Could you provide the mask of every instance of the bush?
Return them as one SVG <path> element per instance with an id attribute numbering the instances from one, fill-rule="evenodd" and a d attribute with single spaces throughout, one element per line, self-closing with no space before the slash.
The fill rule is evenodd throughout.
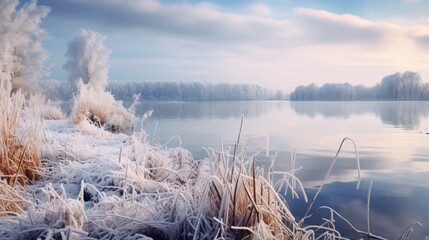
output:
<path id="1" fill-rule="evenodd" d="M 134 116 L 132 112 L 122 106 L 121 102 L 116 101 L 112 95 L 108 92 L 100 92 L 95 90 L 92 86 L 81 83 L 79 87 L 79 93 L 74 99 L 74 104 L 72 112 L 72 119 L 75 124 L 81 124 L 86 122 L 109 131 L 115 133 L 129 133 L 133 131 Z"/>

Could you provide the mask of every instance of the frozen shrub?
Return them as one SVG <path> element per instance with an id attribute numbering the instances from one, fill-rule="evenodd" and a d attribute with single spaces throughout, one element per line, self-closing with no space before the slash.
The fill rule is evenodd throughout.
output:
<path id="1" fill-rule="evenodd" d="M 93 125 L 115 133 L 120 132 L 131 132 L 134 121 L 134 116 L 131 110 L 128 110 L 123 107 L 121 102 L 116 101 L 110 93 L 105 91 L 108 74 L 107 59 L 109 51 L 103 43 L 104 37 L 98 33 L 87 30 L 81 30 L 77 37 L 68 43 L 67 55 L 68 60 L 64 67 L 69 73 L 69 82 L 73 89 L 78 89 L 77 94 L 74 99 L 74 105 L 72 113 L 73 122 L 76 124 L 82 124 L 89 123 Z"/>
<path id="2" fill-rule="evenodd" d="M 116 132 L 127 133 L 131 132 L 134 121 L 134 116 L 132 112 L 122 106 L 120 102 L 116 101 L 110 93 L 102 91 L 101 92 L 97 91 L 91 86 L 85 84 L 81 84 L 77 96 L 75 95 L 72 113 L 72 118 L 74 123 L 77 124 L 88 122 L 95 126 L 102 128 L 111 132 Z"/>

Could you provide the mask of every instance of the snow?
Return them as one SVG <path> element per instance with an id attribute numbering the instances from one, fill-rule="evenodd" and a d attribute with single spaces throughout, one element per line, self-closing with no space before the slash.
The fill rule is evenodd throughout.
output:
<path id="1" fill-rule="evenodd" d="M 122 134 L 113 134 L 100 129 L 92 129 L 99 134 L 89 134 L 78 125 L 73 125 L 67 120 L 47 120 L 42 143 L 42 157 L 44 165 L 43 179 L 30 185 L 25 185 L 23 191 L 34 197 L 27 200 L 28 210 L 17 219 L 10 219 L 2 220 L 4 225 L 14 230 L 6 236 L 14 238 L 18 236 L 11 233 L 15 231 L 21 235 L 25 232 L 31 237 L 48 234 L 48 232 L 68 226 L 78 229 L 83 232 L 75 233 L 74 237 L 78 237 L 80 233 L 85 233 L 84 229 L 89 230 L 96 238 L 110 236 L 120 239 L 133 235 L 129 231 L 136 228 L 143 228 L 153 229 L 152 224 L 165 230 L 165 234 L 171 235 L 170 223 L 164 221 L 166 217 L 174 217 L 161 211 L 168 211 L 172 203 L 171 199 L 176 198 L 176 209 L 185 208 L 183 200 L 177 198 L 180 188 L 193 172 L 192 168 L 195 163 L 190 153 L 184 149 L 160 149 L 142 142 L 143 136 L 139 135 L 130 136 Z M 183 219 L 185 215 L 176 214 L 173 220 Z M 113 225 L 117 227 L 113 232 Z"/>

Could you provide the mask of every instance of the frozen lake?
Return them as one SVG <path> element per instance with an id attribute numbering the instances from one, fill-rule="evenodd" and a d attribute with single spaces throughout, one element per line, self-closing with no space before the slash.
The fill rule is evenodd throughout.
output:
<path id="1" fill-rule="evenodd" d="M 367 193 L 370 181 L 374 181 L 372 189 L 370 217 L 371 233 L 378 234 L 390 239 L 398 239 L 407 226 L 418 220 L 425 226 L 416 226 L 409 239 L 424 239 L 424 235 L 429 235 L 429 102 L 294 102 L 284 101 L 244 102 L 143 102 L 138 110 L 139 114 L 151 109 L 155 111 L 145 127 L 151 141 L 163 144 L 167 143 L 173 135 L 181 136 L 181 144 L 176 137 L 167 144 L 171 147 L 181 146 L 190 150 L 197 160 L 207 156 L 201 147 L 219 148 L 222 141 L 226 145 L 232 145 L 236 140 L 239 129 L 241 114 L 245 115 L 241 140 L 243 144 L 252 139 L 250 152 L 264 151 L 257 158 L 258 164 L 266 169 L 269 164 L 265 151 L 268 135 L 270 155 L 278 154 L 275 166 L 278 171 L 290 171 L 291 153 L 296 149 L 296 167 L 303 167 L 296 173 L 304 184 L 311 200 L 317 186 L 321 183 L 336 152 L 343 138 L 347 137 L 353 139 L 358 149 L 363 177 L 360 189 L 356 191 L 357 172 L 353 145 L 348 142 L 343 146 L 343 151 L 316 203 L 316 207 L 322 205 L 330 206 L 349 220 L 355 226 L 362 230 L 367 230 Z M 299 220 L 309 207 L 302 199 L 289 201 L 292 210 Z M 314 224 L 322 217 L 329 217 L 328 212 L 322 211 L 314 217 Z M 353 238 L 353 234 L 338 220 L 337 224 Z"/>

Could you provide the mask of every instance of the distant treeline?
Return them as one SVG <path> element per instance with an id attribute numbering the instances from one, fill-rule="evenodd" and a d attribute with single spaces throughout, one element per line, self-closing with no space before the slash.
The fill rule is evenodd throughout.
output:
<path id="1" fill-rule="evenodd" d="M 287 95 L 281 91 L 274 91 L 257 85 L 243 84 L 212 83 L 186 82 L 126 82 L 117 81 L 108 83 L 107 90 L 114 95 L 116 99 L 126 101 L 133 101 L 133 94 L 140 94 L 140 100 L 172 100 L 195 101 L 245 100 L 273 100 L 286 99 Z M 47 81 L 42 81 L 40 85 L 44 93 L 52 99 L 59 100 L 68 100 L 73 96 L 68 87 L 67 82 L 52 80 Z"/>
<path id="2" fill-rule="evenodd" d="M 423 82 L 419 73 L 407 71 L 403 73 L 397 73 L 384 77 L 381 82 L 375 86 L 367 87 L 360 85 L 354 86 L 348 83 L 336 84 L 338 83 L 326 83 L 320 87 L 314 84 L 315 83 L 305 86 L 298 86 L 290 95 L 290 100 L 429 100 L 429 84 Z"/>

